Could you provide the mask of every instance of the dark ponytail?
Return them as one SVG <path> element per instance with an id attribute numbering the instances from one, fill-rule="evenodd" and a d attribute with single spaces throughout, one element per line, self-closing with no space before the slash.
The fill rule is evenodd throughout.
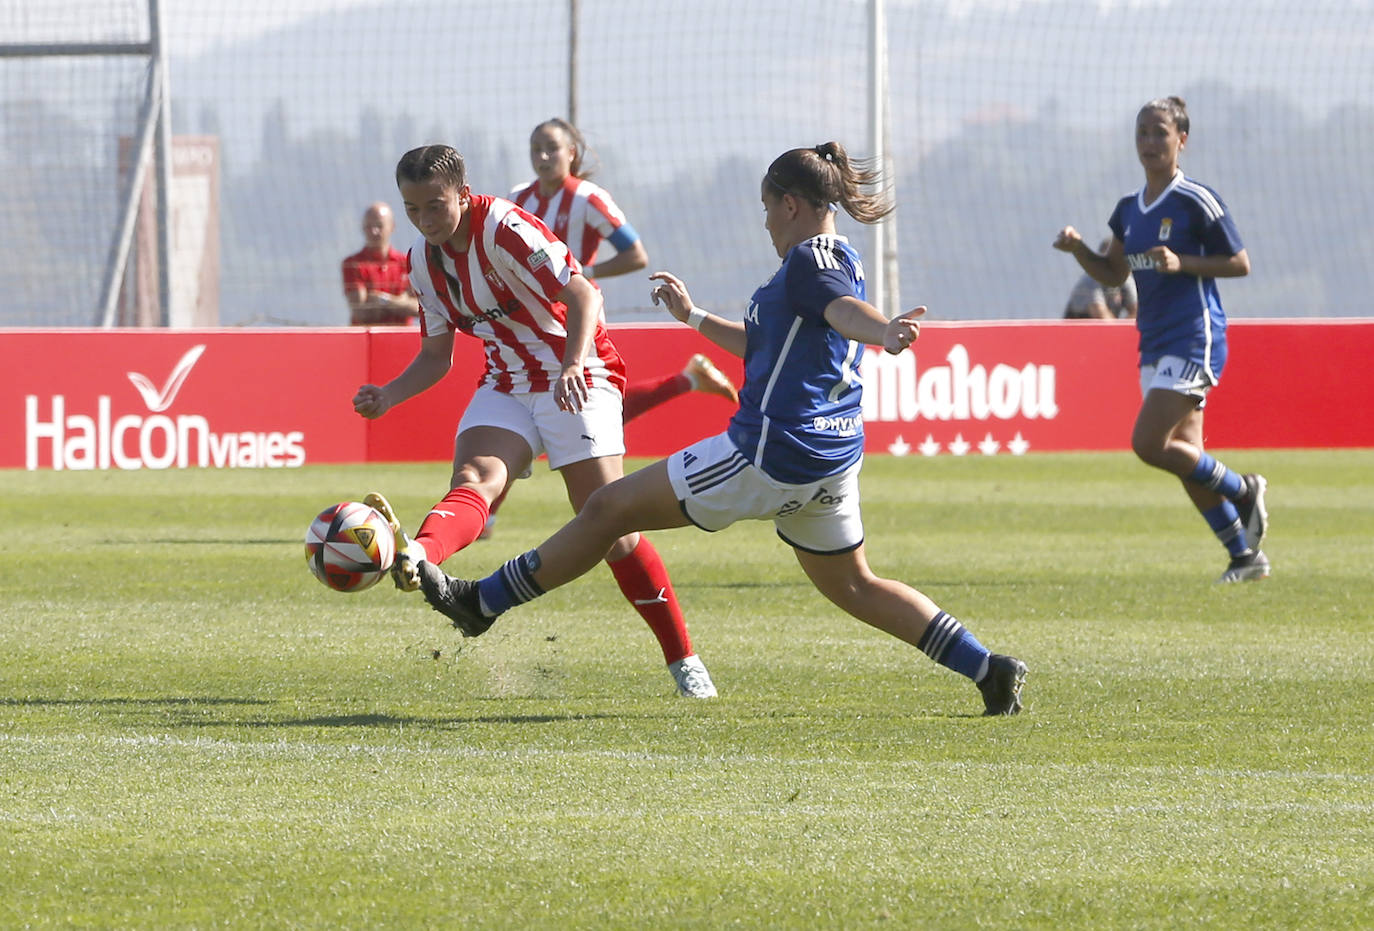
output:
<path id="1" fill-rule="evenodd" d="M 766 173 L 765 182 L 779 194 L 791 194 L 818 208 L 834 204 L 840 206 L 857 221 L 869 224 L 876 223 L 893 210 L 895 206 L 883 191 L 883 181 L 880 171 L 869 160 L 851 160 L 841 143 L 831 141 L 809 148 L 792 149 L 775 159 Z"/>

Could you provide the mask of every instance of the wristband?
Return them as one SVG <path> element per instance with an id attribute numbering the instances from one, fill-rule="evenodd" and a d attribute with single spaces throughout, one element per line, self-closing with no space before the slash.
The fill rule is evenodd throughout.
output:
<path id="1" fill-rule="evenodd" d="M 689 313 L 686 323 L 695 330 L 700 331 L 703 323 L 709 315 L 707 311 L 699 307 L 694 306 Z"/>

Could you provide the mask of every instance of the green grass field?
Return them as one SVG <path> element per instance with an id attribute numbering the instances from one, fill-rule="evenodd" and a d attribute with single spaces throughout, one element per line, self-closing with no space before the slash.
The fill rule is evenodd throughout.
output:
<path id="1" fill-rule="evenodd" d="M 419 600 L 384 585 L 356 595 L 333 594 L 308 575 L 300 539 L 321 506 L 382 489 L 412 525 L 445 488 L 447 465 L 141 473 L 5 473 L 0 553 L 0 927 L 663 927 L 1362 928 L 1374 920 L 1374 451 L 1238 452 L 1223 458 L 1270 477 L 1272 580 L 1215 587 L 1226 558 L 1175 482 L 1122 454 L 869 460 L 863 487 L 870 558 L 876 569 L 919 586 L 995 650 L 1020 655 L 1031 667 L 1023 716 L 984 720 L 976 689 L 915 651 L 840 614 L 816 595 L 768 524 L 655 535 L 721 699 L 702 703 L 676 698 L 653 639 L 602 570 L 502 619 L 486 636 L 465 642 Z M 450 559 L 449 571 L 478 576 L 540 541 L 567 512 L 560 482 L 542 469 L 513 494 L 494 538 Z"/>

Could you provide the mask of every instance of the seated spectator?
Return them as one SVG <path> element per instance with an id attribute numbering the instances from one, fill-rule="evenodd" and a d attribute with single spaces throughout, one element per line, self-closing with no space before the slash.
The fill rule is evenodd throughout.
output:
<path id="1" fill-rule="evenodd" d="M 1137 312 L 1137 292 L 1133 277 L 1128 276 L 1120 287 L 1105 288 L 1093 278 L 1085 274 L 1076 282 L 1070 295 L 1063 316 L 1068 319 L 1135 319 Z M 1099 253 L 1104 254 L 1112 241 L 1108 237 L 1099 245 Z"/>
<path id="2" fill-rule="evenodd" d="M 394 218 L 390 206 L 378 201 L 365 210 L 362 227 L 366 243 L 361 250 L 343 260 L 342 269 L 344 292 L 350 311 L 350 324 L 355 325 L 406 325 L 418 316 L 418 301 L 409 284 L 406 255 L 390 246 L 390 240 L 394 227 Z"/>

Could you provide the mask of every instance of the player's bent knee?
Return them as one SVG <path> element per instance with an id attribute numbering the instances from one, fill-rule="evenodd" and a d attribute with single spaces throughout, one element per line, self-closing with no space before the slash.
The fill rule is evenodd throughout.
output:
<path id="1" fill-rule="evenodd" d="M 617 539 L 608 552 L 605 558 L 607 562 L 613 563 L 630 555 L 638 546 L 641 536 L 637 533 L 632 533 Z"/>
<path id="2" fill-rule="evenodd" d="M 1145 435 L 1132 435 L 1132 452 L 1143 462 L 1154 467 L 1162 467 L 1165 446 L 1154 437 Z"/>
<path id="3" fill-rule="evenodd" d="M 631 516 L 625 504 L 616 493 L 610 490 L 610 486 L 603 486 L 589 496 L 577 515 L 581 521 L 604 530 L 615 530 L 620 534 L 630 533 L 632 529 L 626 530 L 627 518 Z"/>
<path id="4" fill-rule="evenodd" d="M 481 494 L 489 503 L 499 496 L 505 486 L 506 476 L 502 474 L 485 473 L 469 463 L 465 463 L 456 467 L 451 476 L 450 488 L 469 487 Z"/>
<path id="5" fill-rule="evenodd" d="M 849 574 L 829 576 L 812 576 L 813 583 L 824 596 L 835 605 L 848 613 L 852 614 L 865 602 L 866 588 L 863 578 Z"/>

